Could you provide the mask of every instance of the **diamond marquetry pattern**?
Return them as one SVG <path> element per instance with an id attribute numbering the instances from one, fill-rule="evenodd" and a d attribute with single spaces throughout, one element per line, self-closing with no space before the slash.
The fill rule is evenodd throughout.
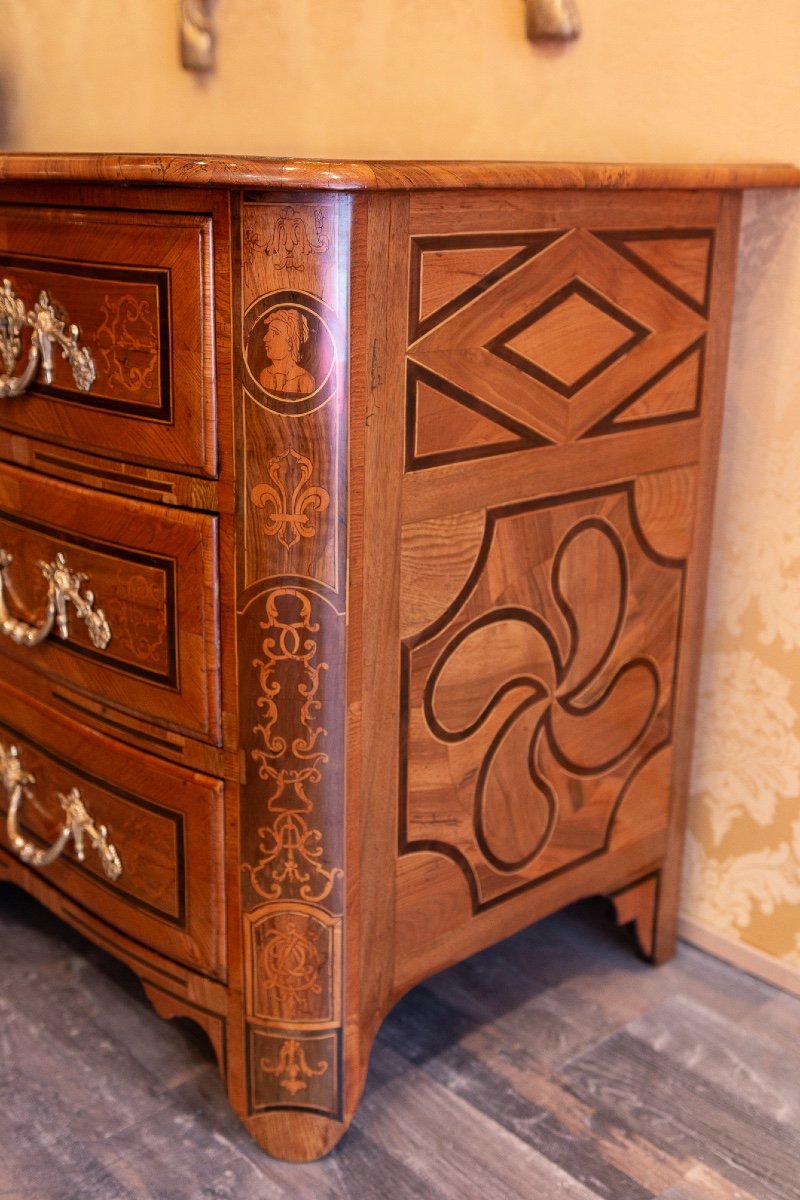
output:
<path id="1" fill-rule="evenodd" d="M 571 397 L 649 333 L 647 327 L 639 324 L 614 307 L 601 295 L 575 280 L 492 341 L 486 348 L 563 396 Z"/>
<path id="2" fill-rule="evenodd" d="M 705 230 L 593 233 L 578 228 L 558 235 L 523 234 L 501 251 L 486 234 L 487 246 L 477 239 L 424 238 L 412 244 L 408 386 L 409 433 L 408 464 L 412 469 L 479 456 L 479 438 L 464 438 L 458 416 L 466 410 L 480 418 L 473 426 L 494 422 L 507 435 L 486 439 L 483 452 L 490 454 L 527 445 L 564 444 L 590 436 L 685 418 L 698 412 L 707 319 L 712 238 Z"/>

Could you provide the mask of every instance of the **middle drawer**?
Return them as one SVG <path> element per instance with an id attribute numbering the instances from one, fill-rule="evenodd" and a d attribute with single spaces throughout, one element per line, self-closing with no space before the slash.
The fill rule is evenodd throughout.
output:
<path id="1" fill-rule="evenodd" d="M 0 594 L 7 614 L 5 636 L 0 636 L 0 652 L 7 661 L 3 674 L 13 680 L 13 662 L 63 682 L 122 713 L 128 712 L 165 728 L 216 744 L 220 742 L 219 623 L 217 596 L 217 518 L 204 513 L 166 509 L 36 476 L 21 469 L 0 464 Z M 21 620 L 36 629 L 46 618 L 56 583 L 74 583 L 72 597 L 62 601 L 65 623 L 62 632 L 56 626 L 40 644 L 26 644 L 26 633 L 13 623 Z"/>

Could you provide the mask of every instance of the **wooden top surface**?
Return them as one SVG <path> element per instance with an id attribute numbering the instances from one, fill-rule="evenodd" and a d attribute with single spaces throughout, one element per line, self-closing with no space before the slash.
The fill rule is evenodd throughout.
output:
<path id="1" fill-rule="evenodd" d="M 785 164 L 691 165 L 430 161 L 331 161 L 211 156 L 167 155 L 55 154 L 21 153 L 0 155 L 0 180 L 44 180 L 222 186 L 249 188 L 327 189 L 336 191 L 488 188 L 592 189 L 613 190 L 658 189 L 724 189 L 800 187 L 800 168 Z"/>

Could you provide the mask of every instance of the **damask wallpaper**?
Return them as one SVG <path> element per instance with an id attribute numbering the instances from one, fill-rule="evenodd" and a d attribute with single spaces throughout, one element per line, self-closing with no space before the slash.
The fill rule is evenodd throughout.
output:
<path id="1" fill-rule="evenodd" d="M 779 196 L 756 192 L 745 199 L 714 534 L 705 648 L 702 662 L 686 864 L 684 931 L 690 938 L 800 993 L 800 340 L 788 282 L 800 280 L 800 200 L 792 193 Z"/>

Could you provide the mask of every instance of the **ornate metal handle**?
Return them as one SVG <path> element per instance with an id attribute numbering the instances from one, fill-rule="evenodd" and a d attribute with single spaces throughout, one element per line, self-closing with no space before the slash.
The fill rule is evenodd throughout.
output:
<path id="1" fill-rule="evenodd" d="M 0 778 L 8 794 L 7 831 L 11 847 L 24 863 L 37 867 L 46 867 L 58 858 L 70 840 L 74 840 L 76 857 L 80 863 L 85 860 L 84 838 L 88 838 L 92 846 L 99 856 L 104 873 L 112 882 L 121 876 L 123 869 L 118 852 L 108 840 L 107 826 L 97 825 L 87 810 L 78 789 L 73 786 L 67 794 L 55 793 L 65 815 L 65 823 L 54 843 L 46 849 L 41 849 L 25 839 L 20 832 L 17 819 L 24 793 L 35 783 L 34 777 L 27 773 L 22 766 L 16 745 L 7 748 L 0 743 Z"/>
<path id="2" fill-rule="evenodd" d="M 0 350 L 6 373 L 0 375 L 0 397 L 13 397 L 23 394 L 36 375 L 41 360 L 45 384 L 51 384 L 53 376 L 53 344 L 60 346 L 63 357 L 69 362 L 76 385 L 81 391 L 89 391 L 96 377 L 95 365 L 89 350 L 78 346 L 79 329 L 73 324 L 65 333 L 65 321 L 59 319 L 46 291 L 42 291 L 33 309 L 26 310 L 24 302 L 15 294 L 10 280 L 4 278 L 0 295 Z M 12 375 L 22 350 L 21 332 L 26 327 L 31 327 L 31 347 L 27 364 L 19 376 Z"/>
<path id="3" fill-rule="evenodd" d="M 110 627 L 102 609 L 94 610 L 94 593 L 87 590 L 83 596 L 80 590 L 87 578 L 85 574 L 71 571 L 62 553 L 57 553 L 53 562 L 45 563 L 40 561 L 36 564 L 48 583 L 48 600 L 46 616 L 40 625 L 34 626 L 13 616 L 6 606 L 5 593 L 12 588 L 5 573 L 14 558 L 0 546 L 0 631 L 18 645 L 35 646 L 42 642 L 50 633 L 55 625 L 59 636 L 65 640 L 69 634 L 67 603 L 71 603 L 80 619 L 86 624 L 92 642 L 98 649 L 105 649 L 111 638 Z"/>

